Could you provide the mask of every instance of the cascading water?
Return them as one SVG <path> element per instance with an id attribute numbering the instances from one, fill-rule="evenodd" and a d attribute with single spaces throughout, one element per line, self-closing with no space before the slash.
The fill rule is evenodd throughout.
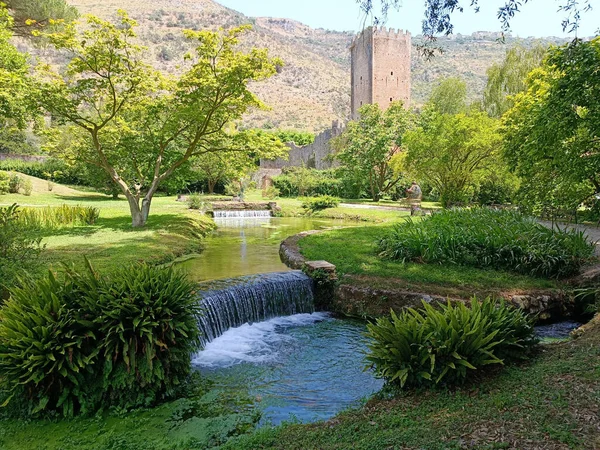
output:
<path id="1" fill-rule="evenodd" d="M 221 219 L 244 218 L 271 218 L 271 211 L 267 210 L 214 210 L 213 213 L 215 219 Z"/>
<path id="2" fill-rule="evenodd" d="M 275 317 L 314 312 L 312 280 L 301 271 L 292 271 L 263 274 L 201 284 L 200 289 L 202 311 L 199 322 L 203 337 L 203 345 L 220 336 L 230 328 L 238 327 L 244 324 L 264 321 Z"/>

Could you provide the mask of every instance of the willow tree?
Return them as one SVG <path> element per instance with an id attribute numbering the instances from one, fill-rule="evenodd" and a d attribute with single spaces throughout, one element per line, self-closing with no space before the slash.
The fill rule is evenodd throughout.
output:
<path id="1" fill-rule="evenodd" d="M 254 49 L 246 53 L 238 50 L 239 36 L 250 27 L 246 26 L 226 31 L 185 31 L 185 35 L 195 46 L 186 56 L 186 69 L 179 77 L 164 77 L 144 63 L 144 49 L 135 43 L 135 21 L 119 10 L 119 21 L 115 24 L 87 15 L 87 26 L 80 32 L 73 23 L 61 31 L 45 35 L 55 48 L 73 56 L 65 71 L 58 72 L 46 65 L 38 74 L 39 104 L 57 120 L 73 125 L 79 131 L 80 143 L 61 156 L 94 165 L 104 170 L 128 199 L 134 228 L 143 226 L 147 221 L 153 197 L 160 185 L 192 158 L 211 153 L 225 153 L 232 150 L 222 144 L 227 141 L 226 125 L 239 119 L 249 108 L 265 106 L 247 87 L 250 82 L 263 80 L 275 74 L 279 60 L 270 58 L 266 49 Z"/>

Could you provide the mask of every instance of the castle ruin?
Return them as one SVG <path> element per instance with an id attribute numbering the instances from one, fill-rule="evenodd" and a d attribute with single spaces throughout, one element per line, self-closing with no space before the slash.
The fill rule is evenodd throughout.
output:
<path id="1" fill-rule="evenodd" d="M 351 120 L 358 119 L 358 111 L 363 104 L 377 104 L 382 108 L 386 108 L 394 101 L 401 100 L 406 108 L 410 107 L 411 93 L 411 36 L 409 32 L 389 30 L 384 27 L 369 27 L 355 37 L 350 46 L 351 58 Z M 258 178 L 270 177 L 280 174 L 283 167 L 304 167 L 320 169 L 328 169 L 336 164 L 330 157 L 331 153 L 329 141 L 343 132 L 344 126 L 336 119 L 331 128 L 316 136 L 314 143 L 303 147 L 298 147 L 293 143 L 288 144 L 290 148 L 289 159 L 261 160 Z"/>

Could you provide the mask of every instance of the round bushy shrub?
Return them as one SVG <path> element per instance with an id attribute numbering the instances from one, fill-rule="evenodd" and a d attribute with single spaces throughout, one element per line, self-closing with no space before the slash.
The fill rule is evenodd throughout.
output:
<path id="1" fill-rule="evenodd" d="M 189 374 L 191 368 L 190 357 L 200 346 L 197 323 L 198 303 L 193 285 L 183 273 L 174 270 L 138 264 L 108 276 L 101 276 L 88 265 L 88 271 L 66 270 L 64 276 L 57 278 L 51 273 L 39 280 L 24 280 L 21 287 L 13 288 L 9 299 L 0 309 L 0 386 L 11 395 L 25 395 L 29 402 L 31 412 L 58 411 L 65 416 L 92 412 L 101 407 L 118 406 L 125 408 L 150 405 L 171 396 L 176 388 Z"/>
<path id="2" fill-rule="evenodd" d="M 322 196 L 304 199 L 302 204 L 302 208 L 310 212 L 314 212 L 329 208 L 336 208 L 339 204 L 339 199 L 335 197 L 324 195 L 326 196 Z"/>
<path id="3" fill-rule="evenodd" d="M 9 193 L 9 176 L 6 172 L 0 171 L 0 195 Z"/>
<path id="4" fill-rule="evenodd" d="M 384 378 L 387 382 L 404 387 L 430 386 L 442 383 L 450 385 L 463 383 L 473 371 L 492 364 L 502 364 L 508 360 L 526 357 L 537 342 L 532 322 L 521 311 L 502 302 L 497 304 L 488 299 L 481 303 L 473 298 L 470 309 L 462 303 L 453 306 L 449 303 L 437 309 L 423 301 L 423 311 L 408 309 L 397 315 L 392 311 L 390 318 L 380 318 L 374 323 L 368 325 L 369 351 L 366 359 L 374 369 L 377 376 Z"/>

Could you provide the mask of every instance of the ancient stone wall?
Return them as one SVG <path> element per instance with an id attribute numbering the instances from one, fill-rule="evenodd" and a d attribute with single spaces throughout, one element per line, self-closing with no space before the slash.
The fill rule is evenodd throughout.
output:
<path id="1" fill-rule="evenodd" d="M 12 154 L 0 153 L 0 160 L 20 160 L 26 162 L 43 162 L 47 160 L 49 156 L 37 155 L 26 155 Z"/>
<path id="2" fill-rule="evenodd" d="M 333 121 L 331 129 L 327 130 L 316 136 L 314 142 L 309 145 L 301 147 L 297 146 L 293 143 L 288 143 L 290 150 L 288 159 L 279 158 L 275 160 L 271 160 L 261 159 L 260 167 L 261 171 L 281 169 L 284 167 L 300 167 L 315 168 L 321 170 L 327 169 L 332 167 L 336 164 L 327 157 L 331 154 L 331 150 L 329 141 L 333 138 L 341 134 L 344 128 L 338 121 Z"/>

